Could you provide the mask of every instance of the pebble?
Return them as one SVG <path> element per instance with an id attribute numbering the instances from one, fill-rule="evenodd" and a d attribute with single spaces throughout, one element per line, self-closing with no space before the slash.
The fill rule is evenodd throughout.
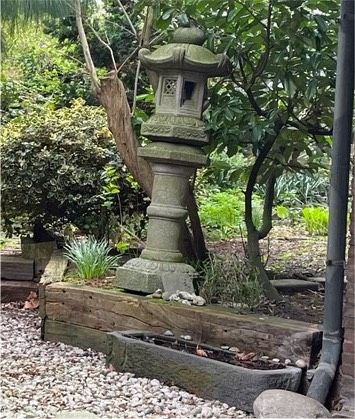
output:
<path id="1" fill-rule="evenodd" d="M 164 333 L 164 336 L 174 336 L 174 333 L 172 331 L 168 330 L 167 329 Z"/>
<path id="2" fill-rule="evenodd" d="M 289 359 L 285 359 L 284 364 L 287 365 L 291 364 L 292 361 Z"/>
<path id="3" fill-rule="evenodd" d="M 221 349 L 224 350 L 230 350 L 230 347 L 226 345 L 221 345 Z"/>
<path id="4" fill-rule="evenodd" d="M 180 335 L 181 339 L 189 341 L 193 340 L 191 339 L 193 338 L 189 335 L 181 335 L 181 337 Z"/>
<path id="5" fill-rule="evenodd" d="M 304 360 L 300 359 L 298 359 L 295 363 L 296 366 L 303 369 L 304 368 L 306 368 L 307 364 Z"/>
<path id="6" fill-rule="evenodd" d="M 280 362 L 280 359 L 276 358 L 273 358 L 271 361 L 271 362 L 276 364 Z"/>
<path id="7" fill-rule="evenodd" d="M 204 400 L 177 387 L 163 385 L 158 379 L 139 378 L 129 373 L 118 373 L 107 368 L 105 355 L 90 349 L 81 349 L 61 343 L 45 342 L 40 340 L 40 319 L 36 312 L 21 309 L 18 303 L 2 304 L 1 321 L 1 336 L 2 352 L 0 360 L 0 383 L 2 394 L 0 401 L 0 415 L 2 419 L 43 418 L 54 418 L 58 416 L 78 412 L 85 412 L 87 418 L 96 416 L 102 419 L 115 418 L 183 418 L 204 417 L 226 418 L 249 417 L 246 413 L 219 401 Z"/>

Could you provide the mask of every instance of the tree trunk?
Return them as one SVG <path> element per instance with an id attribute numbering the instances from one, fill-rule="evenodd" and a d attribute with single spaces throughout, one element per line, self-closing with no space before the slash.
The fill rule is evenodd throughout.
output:
<path id="1" fill-rule="evenodd" d="M 280 301 L 281 297 L 276 289 L 271 283 L 267 273 L 262 262 L 260 248 L 259 238 L 259 234 L 257 230 L 252 231 L 248 231 L 247 240 L 247 246 L 248 258 L 251 264 L 257 271 L 258 279 L 261 284 L 263 288 L 264 294 L 271 300 L 275 300 Z"/>
<path id="2" fill-rule="evenodd" d="M 266 187 L 266 193 L 263 212 L 263 223 L 259 231 L 254 224 L 253 219 L 252 199 L 254 188 L 257 182 L 257 178 L 261 167 L 276 140 L 277 137 L 283 126 L 282 120 L 275 121 L 274 130 L 276 134 L 267 136 L 264 141 L 264 145 L 255 161 L 248 179 L 245 195 L 245 221 L 247 229 L 247 247 L 248 257 L 252 265 L 256 268 L 259 281 L 263 287 L 264 293 L 269 299 L 276 300 L 281 300 L 281 296 L 271 283 L 261 259 L 260 245 L 259 240 L 266 237 L 272 226 L 272 207 L 274 196 L 274 187 L 276 179 L 273 175 L 268 179 Z"/>
<path id="3" fill-rule="evenodd" d="M 149 163 L 137 155 L 137 149 L 139 144 L 132 127 L 130 111 L 124 87 L 122 83 L 118 78 L 114 70 L 106 75 L 101 81 L 100 91 L 98 96 L 107 114 L 109 128 L 112 133 L 116 143 L 117 148 L 122 159 L 130 172 L 141 186 L 148 196 L 151 196 L 153 180 L 153 175 Z"/>

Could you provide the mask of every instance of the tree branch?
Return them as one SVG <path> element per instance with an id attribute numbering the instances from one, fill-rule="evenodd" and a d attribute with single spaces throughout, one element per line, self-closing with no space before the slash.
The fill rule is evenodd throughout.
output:
<path id="1" fill-rule="evenodd" d="M 263 146 L 259 154 L 256 159 L 249 176 L 246 189 L 245 196 L 245 221 L 247 228 L 248 232 L 255 232 L 257 231 L 252 218 L 253 211 L 252 206 L 252 197 L 254 189 L 260 169 L 262 165 L 267 157 L 277 138 L 280 132 L 284 125 L 280 117 L 276 121 L 273 128 L 275 133 L 274 135 L 269 134 L 267 135 Z"/>
<path id="2" fill-rule="evenodd" d="M 272 212 L 274 197 L 274 193 L 276 178 L 276 176 L 272 175 L 268 179 L 266 183 L 263 211 L 262 221 L 262 225 L 258 232 L 259 239 L 265 238 L 269 233 L 272 227 Z"/>
<path id="3" fill-rule="evenodd" d="M 93 89 L 97 95 L 100 91 L 100 84 L 97 75 L 94 63 L 92 59 L 91 54 L 86 35 L 83 25 L 82 14 L 80 0 L 75 0 L 75 14 L 77 27 L 80 40 L 83 50 L 85 61 L 86 67 L 88 71 L 90 76 Z"/>
<path id="4" fill-rule="evenodd" d="M 270 54 L 271 46 L 270 38 L 271 36 L 272 11 L 272 0 L 269 0 L 268 5 L 268 12 L 266 29 L 265 44 L 265 50 L 263 54 L 261 54 L 260 58 L 252 75 L 248 88 L 252 88 L 251 87 L 255 82 L 257 78 L 258 77 L 262 74 L 265 69 Z"/>
<path id="5" fill-rule="evenodd" d="M 138 38 L 136 29 L 135 28 L 128 14 L 120 0 L 117 0 L 117 2 L 119 5 L 119 6 L 123 12 L 130 26 L 135 37 Z"/>
<path id="6" fill-rule="evenodd" d="M 116 72 L 117 73 L 118 71 L 115 60 L 113 51 L 109 43 L 109 42 L 106 32 L 105 34 L 107 38 L 107 42 L 104 41 L 99 34 L 95 29 L 90 23 L 86 22 L 86 23 L 90 28 L 96 37 L 103 46 L 108 49 L 110 53 L 111 59 L 114 69 Z"/>

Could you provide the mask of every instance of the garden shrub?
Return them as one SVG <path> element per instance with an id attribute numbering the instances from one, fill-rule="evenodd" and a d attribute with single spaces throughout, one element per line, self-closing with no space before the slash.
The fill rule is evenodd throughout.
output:
<path id="1" fill-rule="evenodd" d="M 329 210 L 327 208 L 315 207 L 307 207 L 302 209 L 302 213 L 303 221 L 305 225 L 307 232 L 312 235 L 327 235 L 329 214 Z"/>
<path id="2" fill-rule="evenodd" d="M 200 294 L 205 298 L 207 302 L 211 302 L 215 298 L 221 303 L 225 305 L 235 306 L 236 304 L 245 305 L 251 308 L 255 306 L 259 303 L 262 296 L 262 287 L 257 279 L 256 272 L 245 257 L 235 255 L 221 256 L 210 255 L 209 260 L 200 267 L 200 271 L 202 284 L 200 287 Z"/>
<path id="3" fill-rule="evenodd" d="M 106 123 L 106 113 L 99 107 L 85 106 L 82 100 L 76 100 L 71 107 L 57 110 L 48 110 L 41 114 L 33 113 L 9 122 L 2 127 L 2 221 L 8 237 L 13 233 L 21 234 L 30 230 L 36 222 L 46 226 L 59 227 L 67 223 L 72 223 L 81 230 L 99 237 L 104 235 L 109 214 L 119 209 L 114 207 L 107 208 L 104 204 L 102 193 L 103 182 L 102 173 L 109 163 L 115 165 L 118 175 L 115 181 L 119 187 L 120 211 L 125 214 L 143 209 L 143 196 L 141 191 L 133 188 L 127 179 L 128 175 L 119 157 L 113 140 Z"/>
<path id="4" fill-rule="evenodd" d="M 60 45 L 56 39 L 43 33 L 39 24 L 35 25 L 28 25 L 25 32 L 17 31 L 13 33 L 5 28 L 5 47 L 2 62 L 2 69 L 0 81 L 2 96 L 1 104 L 2 120 L 6 122 L 13 118 L 23 116 L 30 112 L 42 112 L 48 109 L 57 109 L 63 107 L 68 107 L 73 99 L 80 97 L 91 104 L 97 104 L 97 100 L 92 96 L 89 80 L 81 64 L 72 58 L 74 45 Z"/>

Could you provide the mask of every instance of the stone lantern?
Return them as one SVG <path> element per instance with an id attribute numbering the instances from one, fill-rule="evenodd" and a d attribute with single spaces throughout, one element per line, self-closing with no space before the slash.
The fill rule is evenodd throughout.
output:
<path id="1" fill-rule="evenodd" d="M 196 273 L 193 267 L 185 262 L 179 248 L 181 241 L 183 223 L 187 216 L 186 201 L 189 185 L 189 180 L 197 168 L 207 165 L 207 158 L 201 148 L 209 142 L 202 120 L 202 113 L 207 103 L 207 78 L 225 75 L 230 72 L 230 63 L 225 55 L 216 55 L 202 45 L 205 39 L 204 32 L 196 27 L 181 27 L 174 32 L 173 43 L 162 46 L 151 52 L 147 49 L 140 49 L 139 56 L 142 64 L 150 73 L 155 95 L 156 110 L 154 115 L 142 125 L 141 133 L 152 141 L 147 146 L 138 148 L 138 155 L 150 162 L 154 177 L 151 203 L 147 211 L 149 218 L 146 247 L 139 258 L 132 259 L 117 270 L 115 285 L 128 290 L 151 293 L 159 289 L 172 293 L 177 290 L 193 292 L 192 279 Z"/>

